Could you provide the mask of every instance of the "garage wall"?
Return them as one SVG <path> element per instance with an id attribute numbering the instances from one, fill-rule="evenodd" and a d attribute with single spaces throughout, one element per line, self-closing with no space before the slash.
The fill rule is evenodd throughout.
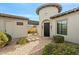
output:
<path id="1" fill-rule="evenodd" d="M 24 37 L 27 36 L 27 28 L 28 30 L 27 25 L 27 21 L 20 20 L 16 20 L 18 21 L 15 21 L 15 27 L 14 25 L 15 29 L 15 37 Z M 22 27 L 21 25 L 17 25 L 17 22 L 23 22 L 23 23 Z M 17 35 L 18 35 L 19 36 L 17 36 Z"/>
<path id="2" fill-rule="evenodd" d="M 5 21 L 0 18 L 0 30 L 1 32 L 5 32 L 5 28 L 4 24 L 6 23 L 3 22 Z"/>
<path id="3" fill-rule="evenodd" d="M 0 31 L 6 32 L 4 31 L 7 30 L 5 31 L 12 35 L 13 39 L 14 38 L 24 37 L 27 36 L 27 27 L 28 21 L 26 20 L 22 20 L 10 18 L 4 17 L 0 17 L 0 22 L 1 20 L 0 27 Z M 17 25 L 17 22 L 23 22 L 23 26 L 21 26 Z"/>

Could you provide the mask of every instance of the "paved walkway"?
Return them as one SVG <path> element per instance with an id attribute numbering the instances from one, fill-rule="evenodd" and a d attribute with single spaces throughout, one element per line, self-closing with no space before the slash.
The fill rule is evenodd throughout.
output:
<path id="1" fill-rule="evenodd" d="M 48 38 L 41 37 L 36 35 L 37 36 L 29 35 L 28 38 L 33 39 L 31 42 L 25 45 L 17 45 L 15 44 L 16 40 L 13 42 L 11 42 L 13 43 L 5 47 L 0 49 L 0 55 L 37 55 L 41 54 L 42 48 L 46 45 L 52 41 Z M 35 39 L 36 39 L 36 40 L 35 41 Z"/>

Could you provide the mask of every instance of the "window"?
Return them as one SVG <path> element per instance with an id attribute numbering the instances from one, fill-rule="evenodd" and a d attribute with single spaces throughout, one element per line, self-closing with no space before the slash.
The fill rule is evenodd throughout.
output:
<path id="1" fill-rule="evenodd" d="M 23 25 L 23 22 L 17 22 L 17 25 Z"/>
<path id="2" fill-rule="evenodd" d="M 67 35 L 67 20 L 62 20 L 64 21 L 58 21 L 57 24 L 57 34 Z"/>

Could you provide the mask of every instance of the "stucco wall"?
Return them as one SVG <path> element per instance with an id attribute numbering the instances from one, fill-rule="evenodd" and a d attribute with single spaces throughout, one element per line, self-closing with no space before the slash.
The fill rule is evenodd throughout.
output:
<path id="1" fill-rule="evenodd" d="M 49 19 L 50 17 L 51 16 L 52 16 L 58 13 L 58 8 L 54 7 L 48 7 L 41 9 L 39 12 L 39 14 L 40 20 Z"/>
<path id="2" fill-rule="evenodd" d="M 0 20 L 0 31 L 3 32 L 5 31 L 5 27 L 4 29 L 5 26 L 4 25 L 4 19 L 3 21 L 1 17 Z"/>
<path id="3" fill-rule="evenodd" d="M 39 12 L 39 21 L 40 19 L 39 24 L 39 30 L 38 31 L 40 36 L 44 36 L 43 31 L 42 25 L 43 27 L 42 21 L 46 20 L 46 19 L 50 21 L 50 16 L 52 16 L 58 13 L 58 9 L 55 7 L 48 7 L 41 9 Z"/>
<path id="4" fill-rule="evenodd" d="M 0 17 L 0 22 L 1 20 L 0 25 L 0 31 L 1 31 L 5 32 L 5 29 L 7 33 L 8 32 L 11 36 L 12 35 L 13 38 L 17 38 L 27 36 L 27 27 L 28 21 L 26 20 L 22 20 L 11 18 L 4 17 Z M 18 25 L 17 26 L 17 22 L 23 22 L 23 25 L 22 26 Z M 8 25 L 8 26 L 7 27 L 7 25 Z"/>
<path id="5" fill-rule="evenodd" d="M 68 25 L 69 26 L 68 29 L 69 27 L 68 33 L 68 37 L 69 41 L 70 41 L 74 42 L 79 43 L 79 12 L 77 13 L 76 13 L 70 17 L 69 16 Z"/>
<path id="6" fill-rule="evenodd" d="M 73 13 L 63 16 L 53 19 L 51 19 L 52 21 L 52 32 L 54 33 L 49 34 L 52 36 L 57 34 L 57 21 L 60 20 L 67 20 L 68 24 L 67 26 L 69 27 L 67 28 L 68 34 L 66 35 L 62 35 L 64 36 L 66 41 L 74 42 L 75 43 L 79 43 L 79 25 L 78 27 L 79 23 L 79 12 L 74 12 L 76 13 Z"/>

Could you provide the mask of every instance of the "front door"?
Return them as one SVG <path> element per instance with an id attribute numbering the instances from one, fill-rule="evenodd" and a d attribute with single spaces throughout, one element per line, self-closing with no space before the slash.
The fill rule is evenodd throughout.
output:
<path id="1" fill-rule="evenodd" d="M 50 23 L 44 23 L 44 35 L 45 37 L 49 37 L 50 35 Z"/>

